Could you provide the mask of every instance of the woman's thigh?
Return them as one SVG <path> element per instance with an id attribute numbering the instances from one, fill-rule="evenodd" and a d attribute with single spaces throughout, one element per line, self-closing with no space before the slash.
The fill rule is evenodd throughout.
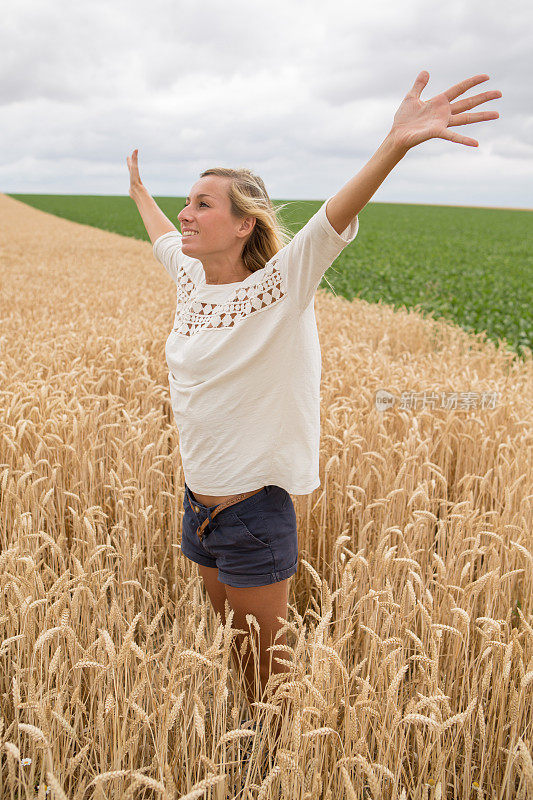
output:
<path id="1" fill-rule="evenodd" d="M 252 614 L 256 619 L 259 626 L 259 658 L 261 671 L 268 674 L 276 663 L 274 659 L 276 655 L 283 657 L 282 652 L 278 653 L 273 649 L 267 648 L 286 644 L 285 634 L 278 636 L 275 644 L 274 640 L 279 628 L 284 624 L 277 619 L 286 619 L 288 608 L 288 590 L 289 578 L 267 585 L 249 588 L 239 588 L 226 584 L 225 587 L 228 603 L 234 612 L 232 627 L 245 631 L 249 629 L 247 615 Z M 249 634 L 239 634 L 237 638 L 237 644 L 240 650 L 240 642 Z M 254 635 L 255 626 L 251 623 L 250 630 Z"/>
<path id="2" fill-rule="evenodd" d="M 205 566 L 198 564 L 198 570 L 203 580 L 206 590 L 216 615 L 220 614 L 222 624 L 225 625 L 225 603 L 227 598 L 225 585 L 218 580 L 218 568 Z"/>

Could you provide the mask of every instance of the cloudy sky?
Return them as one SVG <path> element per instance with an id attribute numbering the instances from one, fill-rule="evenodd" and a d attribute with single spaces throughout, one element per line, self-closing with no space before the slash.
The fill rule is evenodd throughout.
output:
<path id="1" fill-rule="evenodd" d="M 141 177 L 152 195 L 186 195 L 202 170 L 212 166 L 245 166 L 261 174 L 273 199 L 323 199 L 332 194 L 363 167 L 387 135 L 396 111 L 420 70 L 427 69 L 431 77 L 420 98 L 424 101 L 464 79 L 483 72 L 491 77 L 462 96 L 471 96 L 487 89 L 498 89 L 504 95 L 472 110 L 497 110 L 501 118 L 452 129 L 479 141 L 478 149 L 436 138 L 411 149 L 373 196 L 374 201 L 533 208 L 533 5 L 527 0 L 423 0 L 270 0 L 266 2 L 235 0 L 150 0 L 97 0 L 81 5 L 68 0 L 19 0 L 4 6 L 0 31 L 1 101 L 0 148 L 0 192 L 128 195 L 129 179 L 126 157 L 138 147 Z"/>

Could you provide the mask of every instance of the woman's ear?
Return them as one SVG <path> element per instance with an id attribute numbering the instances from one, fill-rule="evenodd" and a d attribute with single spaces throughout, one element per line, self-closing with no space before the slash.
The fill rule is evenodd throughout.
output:
<path id="1" fill-rule="evenodd" d="M 241 232 L 245 235 L 251 234 L 255 225 L 256 221 L 256 217 L 252 216 L 246 216 L 242 221 L 239 230 Z"/>

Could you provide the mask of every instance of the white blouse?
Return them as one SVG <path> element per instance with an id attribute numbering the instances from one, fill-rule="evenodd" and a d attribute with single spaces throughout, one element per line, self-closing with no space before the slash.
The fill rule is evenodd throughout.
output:
<path id="1" fill-rule="evenodd" d="M 356 237 L 359 223 L 357 215 L 339 236 L 325 215 L 329 197 L 314 215 L 263 267 L 238 283 L 207 285 L 202 262 L 182 253 L 181 236 L 176 230 L 162 235 L 153 243 L 153 252 L 177 285 L 177 305 L 173 328 L 165 346 L 172 409 L 179 433 L 179 443 L 185 480 L 191 491 L 211 495 L 237 494 L 273 484 L 295 495 L 306 495 L 319 487 L 320 394 L 321 356 L 314 307 L 314 294 L 325 272 L 346 245 Z"/>

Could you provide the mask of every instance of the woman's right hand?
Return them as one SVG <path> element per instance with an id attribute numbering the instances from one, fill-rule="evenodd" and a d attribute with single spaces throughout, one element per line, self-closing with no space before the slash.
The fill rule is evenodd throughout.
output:
<path id="1" fill-rule="evenodd" d="M 132 157 L 127 157 L 127 163 L 130 174 L 130 181 L 129 196 L 133 198 L 135 190 L 142 186 L 142 182 L 139 175 L 138 162 L 138 149 L 133 150 Z"/>

